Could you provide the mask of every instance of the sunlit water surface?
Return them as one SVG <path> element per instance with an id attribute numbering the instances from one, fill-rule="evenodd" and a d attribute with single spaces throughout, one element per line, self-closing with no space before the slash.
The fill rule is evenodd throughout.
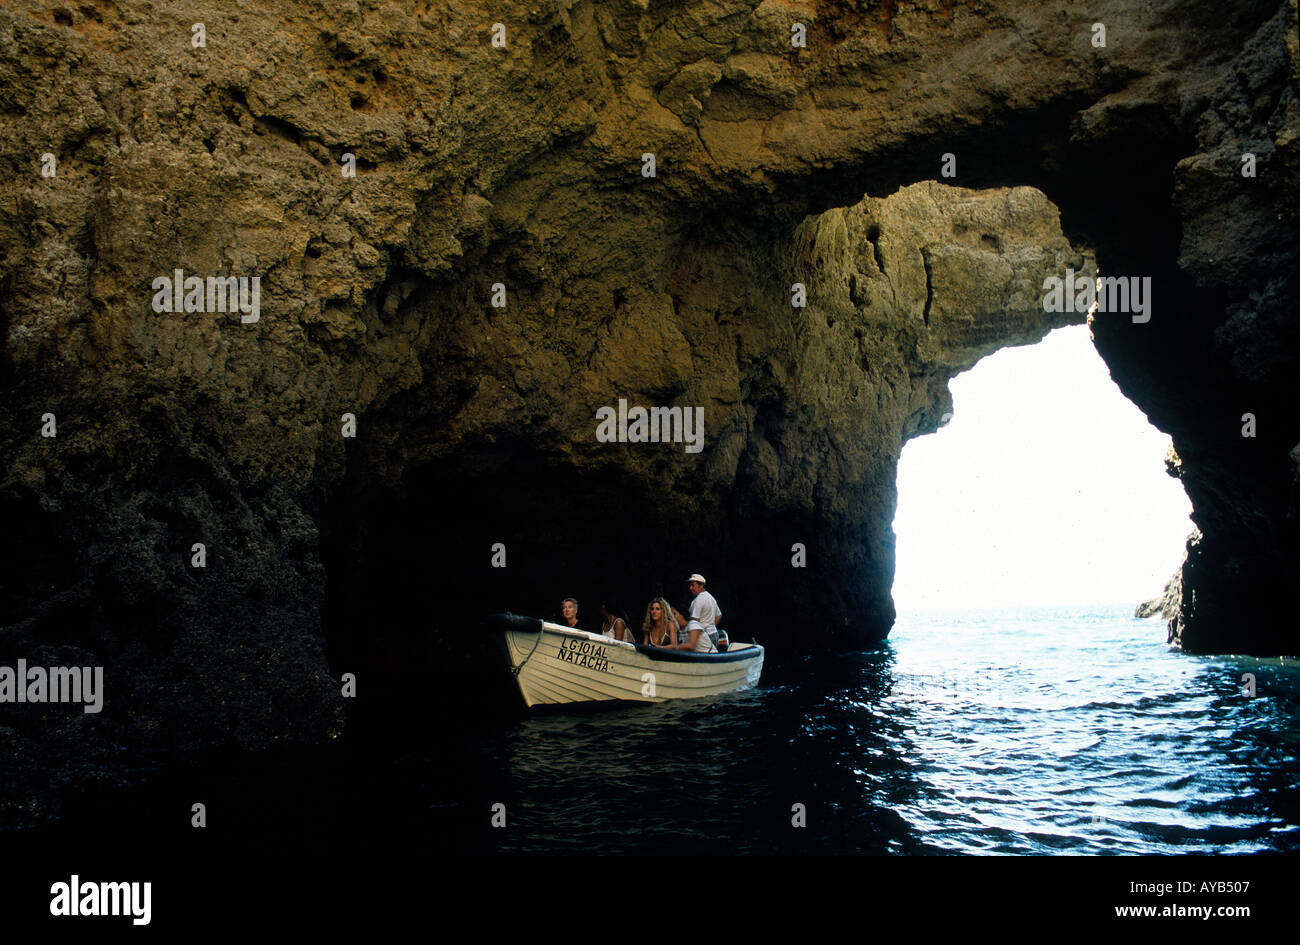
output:
<path id="1" fill-rule="evenodd" d="M 429 808 L 463 817 L 491 802 L 504 804 L 505 828 L 475 833 L 477 843 L 502 852 L 850 852 L 1043 854 L 1236 853 L 1300 850 L 1299 734 L 1300 669 L 1293 660 L 1184 656 L 1166 646 L 1161 622 L 1133 620 L 1128 607 L 902 614 L 886 648 L 874 652 L 800 659 L 755 690 L 708 701 L 675 702 L 600 713 L 535 717 L 475 743 L 475 798 L 441 796 L 434 777 L 428 791 Z M 1243 693 L 1246 673 L 1254 675 L 1255 696 Z"/>

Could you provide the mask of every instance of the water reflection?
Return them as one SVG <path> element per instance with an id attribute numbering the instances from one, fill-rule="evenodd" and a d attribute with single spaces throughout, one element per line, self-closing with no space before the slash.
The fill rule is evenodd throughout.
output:
<path id="1" fill-rule="evenodd" d="M 477 745 L 497 775 L 484 789 L 513 799 L 512 828 L 489 837 L 488 846 L 498 851 L 744 853 L 919 853 L 936 852 L 1053 853 L 1247 852 L 1297 849 L 1297 674 L 1287 663 L 1188 657 L 1168 651 L 1150 629 L 1121 613 L 1045 612 L 1032 615 L 985 614 L 903 624 L 882 650 L 831 658 L 804 657 L 774 674 L 763 688 L 702 703 L 676 702 L 592 715 L 533 718 Z M 1243 698 L 1240 677 L 1254 671 L 1259 695 Z"/>
<path id="2" fill-rule="evenodd" d="M 1187 657 L 1166 648 L 1158 624 L 1134 622 L 1122 611 L 952 615 L 904 619 L 881 651 L 830 657 L 802 656 L 767 673 L 762 688 L 719 698 L 503 721 L 485 711 L 433 712 L 415 700 L 388 716 L 372 713 L 366 735 L 326 749 L 253 756 L 181 756 L 128 796 L 86 797 L 84 814 L 63 833 L 32 831 L 31 843 L 58 847 L 64 836 L 89 837 L 104 849 L 150 837 L 190 850 L 188 821 L 170 815 L 202 796 L 228 825 L 210 834 L 237 849 L 330 847 L 340 836 L 386 849 L 418 849 L 424 856 L 470 852 L 808 853 L 1203 853 L 1300 852 L 1300 674 L 1294 661 Z M 1246 673 L 1254 675 L 1255 695 L 1242 692 Z M 504 814 L 505 827 L 493 827 L 494 809 Z"/>

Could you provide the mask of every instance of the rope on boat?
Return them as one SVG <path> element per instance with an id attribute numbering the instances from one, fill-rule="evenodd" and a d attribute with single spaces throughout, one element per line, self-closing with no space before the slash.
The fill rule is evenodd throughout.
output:
<path id="1" fill-rule="evenodd" d="M 530 652 L 525 657 L 518 666 L 512 666 L 512 675 L 517 677 L 531 657 L 539 644 L 544 632 L 542 621 L 538 620 L 538 626 L 537 637 Z"/>

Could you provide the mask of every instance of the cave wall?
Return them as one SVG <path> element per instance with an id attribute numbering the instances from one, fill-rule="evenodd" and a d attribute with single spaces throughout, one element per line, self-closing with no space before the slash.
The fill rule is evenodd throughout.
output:
<path id="1" fill-rule="evenodd" d="M 1191 545 L 1171 635 L 1191 650 L 1295 651 L 1294 631 L 1278 619 L 1299 546 L 1300 430 L 1296 396 L 1296 2 L 1123 4 L 782 2 L 775 0 L 197 3 L 183 11 L 147 0 L 15 1 L 0 10 L 0 334 L 0 504 L 6 527 L 0 657 L 104 663 L 115 688 L 102 717 L 13 716 L 0 730 L 15 771 L 46 778 L 57 757 L 110 757 L 113 746 L 326 739 L 340 728 L 337 674 L 354 663 L 397 674 L 439 662 L 481 604 L 524 610 L 612 591 L 632 610 L 694 569 L 711 577 L 730 619 L 794 646 L 870 646 L 890 628 L 895 460 L 906 437 L 939 428 L 949 407 L 946 379 L 1001 345 L 1032 342 L 1060 322 L 1041 310 L 1042 275 L 1093 260 L 1104 274 L 1151 275 L 1156 305 L 1149 323 L 1103 314 L 1092 321 L 1096 345 L 1122 388 L 1173 441 L 1200 535 Z M 593 409 L 618 400 L 704 407 L 707 438 L 703 452 L 595 443 Z M 152 311 L 152 279 L 174 271 L 261 277 L 261 317 Z M 956 155 L 956 189 L 933 184 L 946 153 Z M 208 545 L 208 568 L 188 567 L 194 541 Z M 506 543 L 509 567 L 492 571 L 489 547 Z M 789 567 L 795 541 L 808 545 L 809 568 Z M 807 49 L 790 47 L 791 24 L 808 26 Z M 1257 154 L 1257 177 L 1240 176 L 1240 153 Z M 791 283 L 807 285 L 808 307 L 791 307 Z M 1241 437 L 1242 413 L 1258 416 L 1258 436 Z M 489 304 L 494 283 L 507 286 L 506 308 Z M 1092 23 L 1107 24 L 1107 46 L 1092 45 Z M 343 413 L 357 417 L 357 437 L 340 435 Z M 56 415 L 57 437 L 41 436 L 43 414 Z M 506 24 L 506 47 L 491 45 L 494 22 Z"/>
<path id="2" fill-rule="evenodd" d="M 1003 345 L 1033 343 L 1054 327 L 1083 320 L 1083 313 L 1045 314 L 1039 293 L 1045 276 L 1070 267 L 1091 272 L 1091 262 L 1063 237 L 1056 208 L 1033 188 L 969 191 L 927 182 L 807 218 L 784 239 L 756 246 L 725 230 L 685 236 L 662 271 L 662 295 L 631 293 L 592 325 L 575 319 L 564 333 L 551 320 L 508 330 L 526 352 L 550 345 L 578 353 L 553 356 L 552 376 L 573 365 L 570 384 L 553 387 L 544 367 L 533 379 L 472 358 L 460 365 L 462 383 L 480 385 L 441 430 L 413 436 L 437 415 L 423 389 L 393 400 L 375 417 L 325 516 L 336 529 L 326 540 L 333 603 L 327 612 L 339 635 L 368 641 L 367 673 L 446 681 L 428 688 L 458 696 L 465 673 L 483 662 L 474 643 L 447 632 L 482 612 L 506 611 L 557 616 L 561 597 L 576 596 L 582 618 L 594 619 L 602 595 L 611 595 L 638 625 L 648 599 L 661 593 L 685 609 L 685 576 L 696 569 L 709 577 L 735 637 L 785 641 L 793 650 L 854 648 L 882 640 L 891 626 L 896 462 L 907 437 L 942 426 L 952 408 L 947 379 Z M 681 443 L 598 443 L 594 410 L 619 402 L 701 405 L 706 447 L 693 454 Z M 456 338 L 477 340 L 499 331 L 508 314 L 463 305 L 439 317 Z M 810 304 L 794 308 L 789 287 L 804 279 Z M 496 544 L 504 546 L 504 568 L 491 566 Z M 380 655 L 372 647 L 390 637 L 397 648 Z M 801 544 L 807 567 L 791 566 Z"/>

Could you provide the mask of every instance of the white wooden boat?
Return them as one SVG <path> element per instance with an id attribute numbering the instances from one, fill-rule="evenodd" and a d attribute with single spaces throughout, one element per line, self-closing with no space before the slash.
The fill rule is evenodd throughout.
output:
<path id="1" fill-rule="evenodd" d="M 666 649 L 616 641 L 606 636 L 513 614 L 499 614 L 487 619 L 489 629 L 500 634 L 500 641 L 527 706 L 605 701 L 656 702 L 680 698 L 697 698 L 750 688 L 758 684 L 764 659 L 764 648 L 757 644 L 732 642 L 726 652 L 708 654 Z"/>

